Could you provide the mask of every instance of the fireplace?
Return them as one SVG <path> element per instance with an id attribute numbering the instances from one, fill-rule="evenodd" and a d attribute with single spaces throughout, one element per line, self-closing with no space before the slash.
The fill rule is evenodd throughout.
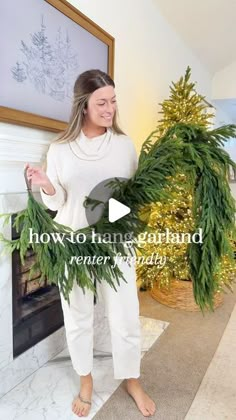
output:
<path id="1" fill-rule="evenodd" d="M 58 288 L 57 286 L 48 284 L 47 278 L 39 280 L 41 276 L 40 271 L 36 273 L 29 279 L 29 272 L 31 267 L 35 261 L 36 256 L 32 249 L 33 248 L 29 248 L 25 257 L 25 263 L 23 266 L 20 259 L 19 251 L 15 250 L 12 254 L 12 298 L 13 332 L 13 358 L 18 356 L 63 326 L 63 316 Z M 14 214 L 11 221 L 12 231 L 12 239 L 17 239 L 20 233 L 17 233 L 13 225 L 16 214 Z M 49 214 L 54 218 L 55 212 L 48 210 Z"/>
<path id="2" fill-rule="evenodd" d="M 27 268 L 23 269 L 21 291 L 15 287 L 15 282 L 20 271 L 17 253 L 13 255 L 6 250 L 2 242 L 0 241 L 0 343 L 0 398 L 60 352 L 66 348 L 66 338 L 58 292 L 55 286 L 49 290 L 46 280 L 43 290 L 37 290 L 37 279 L 30 283 L 24 284 L 27 277 Z M 16 214 L 27 208 L 28 196 L 24 175 L 24 167 L 27 162 L 33 166 L 42 166 L 49 145 L 55 136 L 54 133 L 1 123 L 0 142 L 0 214 Z M 17 233 L 12 230 L 11 220 L 5 225 L 0 217 L 0 231 L 6 239 L 11 239 Z M 42 204 L 41 196 L 38 186 L 33 186 L 33 193 L 36 200 Z M 29 249 L 29 264 L 34 257 Z M 22 297 L 19 292 L 24 293 Z"/>

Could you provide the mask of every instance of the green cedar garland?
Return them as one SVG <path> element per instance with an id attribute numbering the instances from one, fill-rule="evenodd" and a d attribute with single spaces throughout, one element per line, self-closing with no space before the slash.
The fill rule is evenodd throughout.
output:
<path id="1" fill-rule="evenodd" d="M 143 143 L 141 151 L 137 170 L 133 177 L 127 181 L 121 183 L 117 178 L 110 183 L 113 189 L 112 197 L 119 200 L 132 209 L 131 213 L 111 224 L 108 220 L 108 202 L 104 206 L 104 212 L 102 218 L 94 225 L 78 230 L 75 234 L 84 233 L 87 239 L 85 243 L 72 243 L 68 240 L 64 240 L 62 245 L 53 241 L 46 243 L 33 243 L 29 245 L 29 228 L 39 235 L 44 232 L 65 234 L 65 238 L 69 237 L 71 229 L 56 222 L 47 214 L 45 206 L 37 202 L 29 190 L 28 208 L 19 212 L 15 220 L 14 225 L 17 231 L 21 228 L 20 238 L 15 240 L 7 240 L 1 234 L 0 238 L 10 252 L 19 248 L 22 264 L 28 248 L 32 247 L 37 256 L 37 261 L 31 269 L 32 274 L 37 268 L 42 272 L 42 279 L 45 275 L 50 283 L 56 283 L 69 303 L 69 294 L 75 280 L 85 291 L 85 287 L 95 292 L 93 281 L 94 276 L 99 282 L 106 281 L 116 290 L 115 280 L 119 286 L 120 279 L 126 281 L 117 265 L 112 268 L 117 251 L 124 256 L 131 252 L 124 242 L 107 243 L 90 243 L 92 228 L 98 234 L 109 233 L 113 234 L 119 232 L 123 235 L 132 232 L 134 252 L 138 249 L 138 236 L 144 229 L 150 230 L 140 216 L 140 211 L 144 205 L 157 201 L 165 201 L 164 187 L 170 183 L 173 176 L 180 172 L 186 174 L 193 191 L 193 210 L 195 218 L 195 230 L 202 227 L 203 233 L 203 244 L 189 243 L 187 255 L 189 262 L 195 300 L 202 310 L 206 308 L 213 309 L 213 299 L 216 287 L 213 277 L 221 256 L 227 252 L 232 256 L 232 252 L 229 242 L 229 235 L 235 235 L 235 203 L 230 191 L 227 178 L 230 165 L 236 169 L 236 165 L 222 147 L 224 141 L 232 137 L 236 137 L 236 125 L 228 125 L 210 131 L 200 125 L 178 123 L 171 128 L 159 139 L 158 130 L 153 131 Z M 94 254 L 110 258 L 108 263 L 100 265 L 68 264 L 71 256 L 93 256 Z M 97 205 L 96 201 L 85 197 L 84 205 Z M 6 218 L 5 223 L 9 222 L 10 214 L 1 216 Z"/>

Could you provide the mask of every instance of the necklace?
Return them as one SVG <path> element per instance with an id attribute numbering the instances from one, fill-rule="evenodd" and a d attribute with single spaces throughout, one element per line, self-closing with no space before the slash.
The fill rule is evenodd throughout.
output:
<path id="1" fill-rule="evenodd" d="M 80 154 L 76 153 L 73 146 L 72 148 L 71 142 L 69 142 L 69 146 L 74 155 L 80 159 L 91 160 L 101 159 L 109 150 L 111 142 L 112 131 L 108 129 L 107 130 L 104 136 L 104 137 L 99 145 L 100 146 L 95 149 L 95 153 L 87 153 L 85 149 L 81 146 L 81 138 L 79 139 L 75 139 L 74 143 L 78 149 L 80 153 Z M 102 151 L 102 146 L 104 150 L 104 153 L 100 154 L 100 151 Z M 82 132 L 82 136 L 87 137 L 83 134 Z M 90 140 L 92 145 L 92 140 Z"/>
<path id="2" fill-rule="evenodd" d="M 108 134 L 108 131 L 107 131 L 103 134 L 105 134 L 103 139 L 100 145 L 99 146 L 96 150 L 97 153 L 100 150 L 106 139 Z M 80 143 L 76 137 L 75 141 L 78 147 L 85 155 L 90 156 L 92 155 L 86 153 L 84 149 L 81 147 Z M 88 141 L 92 141 L 94 140 L 90 140 Z"/>

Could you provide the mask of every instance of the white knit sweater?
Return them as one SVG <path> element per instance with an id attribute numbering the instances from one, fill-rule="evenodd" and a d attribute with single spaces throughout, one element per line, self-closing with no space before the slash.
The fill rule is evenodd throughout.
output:
<path id="1" fill-rule="evenodd" d="M 62 143 L 52 143 L 49 148 L 47 155 L 47 174 L 55 189 L 56 193 L 52 196 L 45 194 L 40 187 L 40 191 L 43 202 L 50 210 L 59 210 L 54 220 L 75 230 L 88 226 L 83 203 L 85 198 L 97 184 L 109 178 L 116 177 L 120 177 L 131 178 L 136 171 L 138 164 L 138 160 L 137 153 L 132 140 L 127 135 L 119 135 L 113 132 L 111 128 L 108 128 L 105 134 L 90 139 L 81 131 L 77 141 Z"/>

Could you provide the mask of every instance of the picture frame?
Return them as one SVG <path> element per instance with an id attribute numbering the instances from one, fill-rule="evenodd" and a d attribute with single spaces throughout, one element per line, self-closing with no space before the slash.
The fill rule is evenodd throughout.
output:
<path id="1" fill-rule="evenodd" d="M 114 52 L 115 42 L 114 38 L 76 8 L 65 0 L 25 0 L 12 4 L 13 0 L 0 4 L 0 14 L 3 25 L 0 30 L 4 36 L 0 36 L 0 50 L 2 58 L 0 66 L 1 83 L 4 88 L 0 101 L 0 121 L 54 132 L 63 131 L 67 125 L 72 104 L 74 83 L 79 74 L 92 68 L 104 71 L 114 78 Z M 6 52 L 6 38 L 8 47 Z M 11 18 L 11 25 L 8 24 Z"/>
<path id="2" fill-rule="evenodd" d="M 236 183 L 236 170 L 231 166 L 230 166 L 228 174 L 228 179 L 229 183 Z"/>

